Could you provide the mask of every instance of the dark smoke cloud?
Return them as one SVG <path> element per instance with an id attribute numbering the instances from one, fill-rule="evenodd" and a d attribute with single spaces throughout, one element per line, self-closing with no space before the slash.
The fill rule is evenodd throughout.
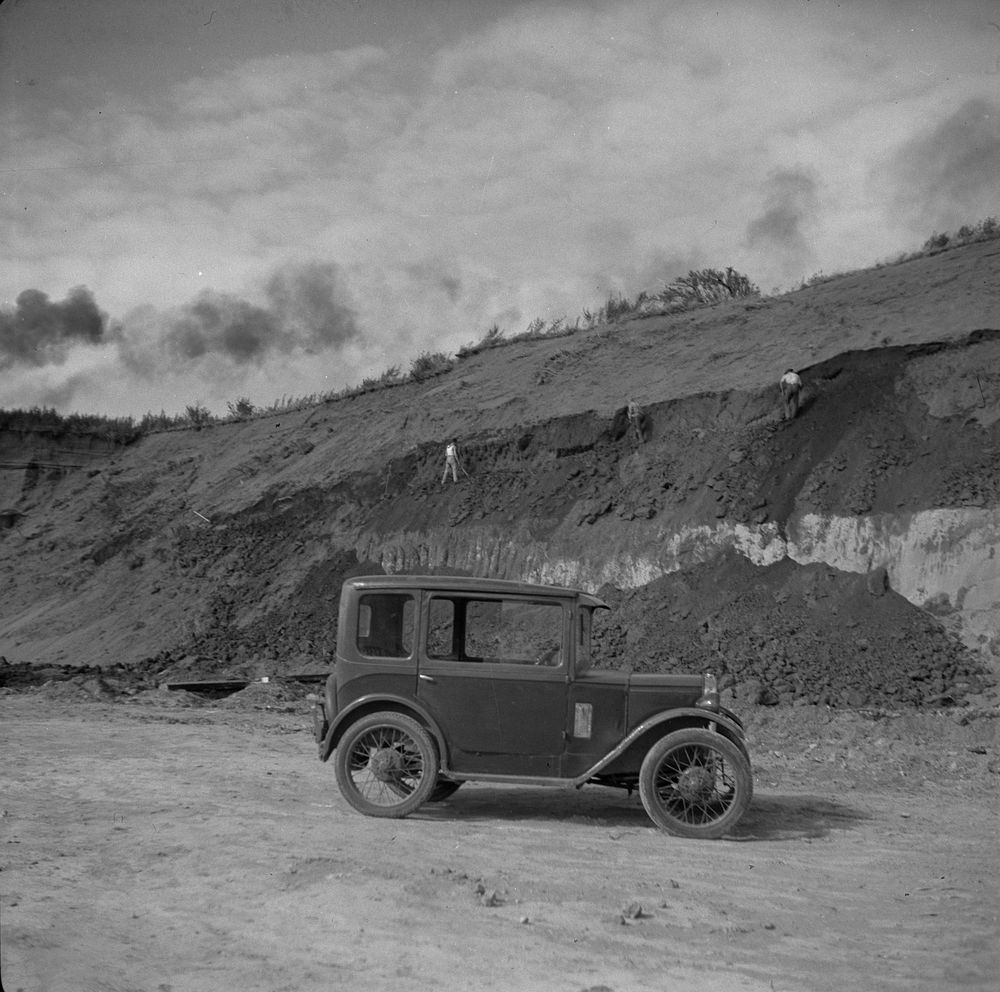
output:
<path id="1" fill-rule="evenodd" d="M 332 263 L 310 263 L 302 265 L 291 265 L 278 270 L 268 281 L 266 292 L 274 313 L 283 329 L 281 349 L 303 348 L 307 351 L 318 351 L 341 347 L 359 335 L 355 311 L 346 303 L 346 291 L 342 286 L 338 267 Z"/>
<path id="2" fill-rule="evenodd" d="M 806 232 L 807 227 L 816 217 L 818 205 L 817 186 L 815 178 L 803 170 L 789 169 L 773 172 L 765 185 L 765 203 L 763 213 L 747 225 L 746 242 L 748 246 L 778 253 L 785 263 L 794 260 L 799 265 L 804 258 L 811 258 Z"/>
<path id="3" fill-rule="evenodd" d="M 1000 104 L 978 98 L 966 102 L 954 113 L 929 131 L 910 140 L 898 153 L 894 162 L 894 183 L 898 189 L 894 205 L 912 224 L 919 224 L 927 235 L 933 230 L 952 229 L 964 223 L 973 223 L 997 212 L 1000 169 Z"/>
<path id="4" fill-rule="evenodd" d="M 82 286 L 70 290 L 65 300 L 60 302 L 51 301 L 46 293 L 33 289 L 26 289 L 18 295 L 15 309 L 0 308 L 0 370 L 20 364 L 39 367 L 43 365 L 64 363 L 71 348 L 76 344 L 97 345 L 103 343 L 107 318 L 99 310 L 90 291 Z"/>
<path id="5" fill-rule="evenodd" d="M 597 309 L 613 296 L 632 297 L 643 291 L 657 292 L 670 282 L 703 264 L 700 252 L 696 250 L 683 252 L 649 247 L 640 243 L 636 235 L 640 233 L 632 222 L 617 218 L 600 218 L 586 223 L 581 244 L 586 254 L 586 285 L 593 286 L 597 295 L 585 304 L 589 309 Z"/>
<path id="6" fill-rule="evenodd" d="M 173 364 L 192 365 L 216 356 L 238 366 L 259 365 L 270 355 L 301 351 L 311 354 L 341 348 L 359 335 L 355 312 L 346 301 L 338 268 L 332 264 L 287 265 L 273 273 L 265 285 L 266 305 L 257 305 L 235 295 L 206 290 L 194 300 L 175 311 L 159 314 L 147 309 L 135 311 L 118 331 L 123 359 L 133 369 L 147 373 L 155 372 L 159 361 L 167 359 Z"/>
<path id="7" fill-rule="evenodd" d="M 404 268 L 408 275 L 415 280 L 428 284 L 445 294 L 451 303 L 457 303 L 462 289 L 462 282 L 460 277 L 449 273 L 441 263 L 425 261 L 408 265 Z"/>
<path id="8" fill-rule="evenodd" d="M 66 411 L 72 408 L 77 395 L 95 387 L 100 388 L 101 373 L 92 371 L 72 375 L 58 383 L 42 384 L 38 386 L 32 404 L 62 411 Z"/>

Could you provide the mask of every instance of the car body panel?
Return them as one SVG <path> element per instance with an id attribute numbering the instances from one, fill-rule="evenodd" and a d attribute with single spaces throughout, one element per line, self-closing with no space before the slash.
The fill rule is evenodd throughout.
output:
<path id="1" fill-rule="evenodd" d="M 627 695 L 627 733 L 631 731 L 655 714 L 666 709 L 677 709 L 693 705 L 702 694 L 703 680 L 700 676 L 655 674 L 642 673 L 629 675 Z"/>
<path id="2" fill-rule="evenodd" d="M 626 722 L 627 678 L 622 678 L 623 673 L 589 670 L 568 685 L 566 719 L 567 739 L 562 770 L 564 776 L 572 778 L 591 766 L 618 743 L 625 734 Z"/>

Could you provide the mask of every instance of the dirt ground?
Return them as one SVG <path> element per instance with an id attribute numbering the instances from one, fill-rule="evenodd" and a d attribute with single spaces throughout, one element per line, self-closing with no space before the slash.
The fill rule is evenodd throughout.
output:
<path id="1" fill-rule="evenodd" d="M 706 991 L 993 990 L 1000 970 L 1000 898 L 996 870 L 1000 771 L 995 710 L 926 713 L 838 712 L 821 707 L 753 708 L 747 713 L 756 778 L 754 803 L 732 837 L 715 843 L 675 839 L 652 828 L 636 797 L 594 787 L 578 791 L 467 785 L 446 802 L 401 821 L 362 818 L 339 797 L 331 767 L 316 760 L 305 701 L 277 693 L 269 703 L 260 686 L 228 700 L 206 702 L 159 690 L 116 704 L 62 697 L 52 689 L 0 696 L 0 739 L 6 757 L 0 828 L 4 853 L 0 913 L 3 988 L 8 992 L 298 992 L 302 990 L 655 990 L 690 987 Z"/>

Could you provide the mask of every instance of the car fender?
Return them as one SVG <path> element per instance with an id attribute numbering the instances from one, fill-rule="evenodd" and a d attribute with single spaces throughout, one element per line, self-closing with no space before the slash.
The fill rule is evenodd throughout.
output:
<path id="1" fill-rule="evenodd" d="M 340 712 L 331 723 L 320 747 L 319 758 L 326 762 L 335 749 L 343 733 L 353 721 L 366 713 L 387 710 L 406 713 L 414 717 L 426 727 L 435 739 L 440 759 L 444 759 L 447 753 L 444 737 L 435 721 L 425 709 L 410 698 L 394 695 L 373 694 L 360 697 Z"/>
<path id="2" fill-rule="evenodd" d="M 593 766 L 573 780 L 574 785 L 581 786 L 626 751 L 637 740 L 657 726 L 664 725 L 664 733 L 670 732 L 669 724 L 682 722 L 686 725 L 691 718 L 696 718 L 699 722 L 711 724 L 709 728 L 723 733 L 745 752 L 746 748 L 744 733 L 741 727 L 723 714 L 695 707 L 687 707 L 662 712 L 645 720 Z"/>

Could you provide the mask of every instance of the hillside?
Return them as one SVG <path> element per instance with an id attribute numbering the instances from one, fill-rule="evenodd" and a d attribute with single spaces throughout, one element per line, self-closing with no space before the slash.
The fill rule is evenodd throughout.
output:
<path id="1" fill-rule="evenodd" d="M 105 448 L 87 439 L 9 432 L 0 439 L 0 566 L 5 591 L 0 619 L 0 655 L 51 676 L 54 666 L 131 666 L 130 679 L 227 672 L 260 675 L 324 670 L 330 663 L 341 579 L 364 572 L 448 570 L 580 585 L 603 593 L 619 607 L 600 634 L 606 663 L 637 668 L 711 665 L 725 672 L 733 689 L 773 702 L 810 701 L 836 705 L 953 703 L 984 689 L 1000 655 L 1000 471 L 1000 243 L 994 240 L 841 277 L 776 298 L 726 303 L 680 315 L 647 317 L 558 337 L 525 341 L 467 356 L 444 374 L 270 418 L 150 435 L 126 447 Z M 775 383 L 786 366 L 799 368 L 805 382 L 803 410 L 795 422 L 782 422 Z M 469 476 L 442 487 L 443 445 L 457 436 Z M 630 396 L 644 407 L 647 437 L 641 446 L 628 437 L 622 408 Z"/>

